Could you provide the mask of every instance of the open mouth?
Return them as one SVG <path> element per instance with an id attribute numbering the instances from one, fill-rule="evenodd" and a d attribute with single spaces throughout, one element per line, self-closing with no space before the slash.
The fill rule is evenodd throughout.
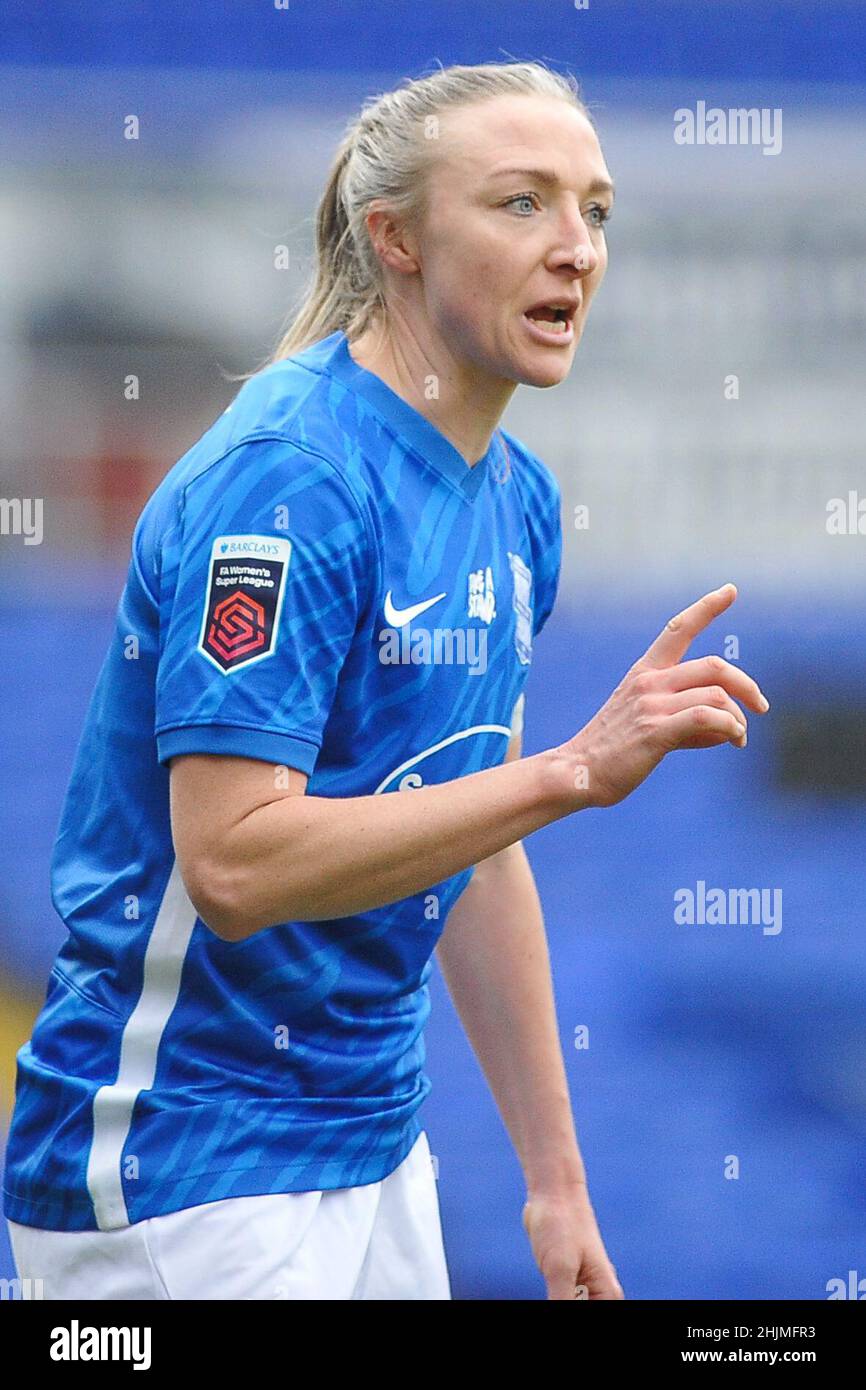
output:
<path id="1" fill-rule="evenodd" d="M 524 312 L 524 317 L 537 333 L 547 339 L 559 338 L 563 341 L 569 341 L 573 336 L 573 319 L 575 311 L 571 306 L 558 305 L 554 303 L 535 306 Z"/>

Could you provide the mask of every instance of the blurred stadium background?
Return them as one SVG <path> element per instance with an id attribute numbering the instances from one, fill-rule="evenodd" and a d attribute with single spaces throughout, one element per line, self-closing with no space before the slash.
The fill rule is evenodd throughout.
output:
<path id="1" fill-rule="evenodd" d="M 768 719 L 752 718 L 749 747 L 673 756 L 623 806 L 558 823 L 528 841 L 548 919 L 563 1044 L 591 1190 L 607 1247 L 630 1298 L 825 1299 L 828 1279 L 866 1276 L 866 947 L 863 906 L 866 534 L 828 534 L 827 503 L 866 495 L 864 353 L 863 3 L 645 0 L 502 0 L 495 4 L 369 0 L 214 0 L 206 6 L 85 0 L 63 14 L 8 0 L 0 24 L 0 405 L 0 496 L 45 499 L 42 544 L 0 535 L 0 657 L 4 698 L 0 755 L 0 1139 L 13 1099 L 15 1051 L 28 1036 L 63 929 L 49 898 L 48 863 L 71 762 L 125 575 L 132 526 L 150 490 L 236 394 L 228 375 L 261 362 L 312 265 L 312 223 L 320 187 L 344 122 L 365 96 L 441 63 L 540 57 L 580 78 L 618 187 L 609 270 L 569 381 L 555 391 L 518 390 L 504 422 L 548 461 L 563 485 L 564 566 L 560 603 L 537 648 L 527 696 L 527 751 L 563 740 L 588 719 L 671 613 L 709 588 L 733 579 L 741 597 L 692 652 L 735 651 L 773 701 Z M 456 1298 L 541 1298 L 544 1293 L 520 1225 L 522 1175 L 438 973 L 426 1046 L 434 1090 L 423 1115 L 438 1162 L 444 1229 Z M 672 113 L 695 105 L 782 109 L 783 147 L 676 145 Z M 673 893 L 697 885 L 782 890 L 783 927 L 677 925 Z M 0 1226 L 0 1277 L 12 1274 L 4 1221 Z M 140 399 L 124 398 L 127 374 L 140 377 Z M 275 269 L 275 247 L 289 247 L 289 270 Z M 123 137 L 127 116 L 139 117 L 139 139 Z M 581 1024 L 589 1027 L 589 1048 L 573 1045 Z M 728 1156 L 738 1157 L 739 1178 L 725 1179 Z"/>

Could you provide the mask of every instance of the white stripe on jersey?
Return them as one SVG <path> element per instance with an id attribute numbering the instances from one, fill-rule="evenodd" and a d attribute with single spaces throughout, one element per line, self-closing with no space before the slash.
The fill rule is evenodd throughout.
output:
<path id="1" fill-rule="evenodd" d="M 145 953 L 141 996 L 123 1030 L 117 1080 L 97 1090 L 93 1103 L 94 1134 L 88 1160 L 86 1179 L 99 1230 L 108 1230 L 130 1225 L 121 1179 L 121 1159 L 131 1123 L 134 1104 L 140 1092 L 151 1088 L 155 1077 L 157 1056 L 161 1038 L 178 998 L 182 968 L 197 917 L 175 859 Z"/>

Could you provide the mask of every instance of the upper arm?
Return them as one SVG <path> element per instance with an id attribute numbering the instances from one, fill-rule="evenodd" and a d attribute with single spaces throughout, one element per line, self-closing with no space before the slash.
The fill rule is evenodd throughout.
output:
<path id="1" fill-rule="evenodd" d="M 361 622 L 375 568 L 365 517 L 346 481 L 329 462 L 282 439 L 243 442 L 186 485 L 180 519 L 162 543 L 159 599 L 160 651 L 155 684 L 155 731 L 158 761 L 169 768 L 172 838 L 187 891 L 204 920 L 219 917 L 219 903 L 229 901 L 231 867 L 225 849 L 234 827 L 252 811 L 284 796 L 302 796 L 314 767 L 341 674 Z"/>
<path id="2" fill-rule="evenodd" d="M 308 780 L 307 774 L 290 767 L 236 756 L 180 755 L 170 760 L 170 810 L 172 838 L 181 875 L 190 898 L 203 921 L 217 930 L 223 906 L 235 901 L 231 865 L 225 844 L 233 829 L 252 812 L 282 798 L 304 796 Z"/>

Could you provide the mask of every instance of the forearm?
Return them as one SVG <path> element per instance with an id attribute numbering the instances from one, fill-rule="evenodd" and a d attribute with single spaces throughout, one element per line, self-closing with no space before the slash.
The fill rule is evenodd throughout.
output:
<path id="1" fill-rule="evenodd" d="M 561 1192 L 585 1182 L 559 1040 L 546 936 L 538 893 L 523 846 L 518 844 L 476 868 L 473 878 L 450 914 L 436 953 L 454 1003 L 474 1051 L 485 1074 L 524 1171 L 528 1193 Z"/>
<path id="2" fill-rule="evenodd" d="M 580 793 L 575 791 L 569 760 L 556 749 L 445 783 L 380 795 L 340 798 L 289 795 L 257 808 L 235 825 L 220 849 L 220 864 L 213 867 L 225 886 L 223 915 L 232 939 L 241 939 L 266 926 L 289 920 L 316 920 L 355 914 L 418 893 L 499 851 L 537 829 L 581 807 Z"/>

